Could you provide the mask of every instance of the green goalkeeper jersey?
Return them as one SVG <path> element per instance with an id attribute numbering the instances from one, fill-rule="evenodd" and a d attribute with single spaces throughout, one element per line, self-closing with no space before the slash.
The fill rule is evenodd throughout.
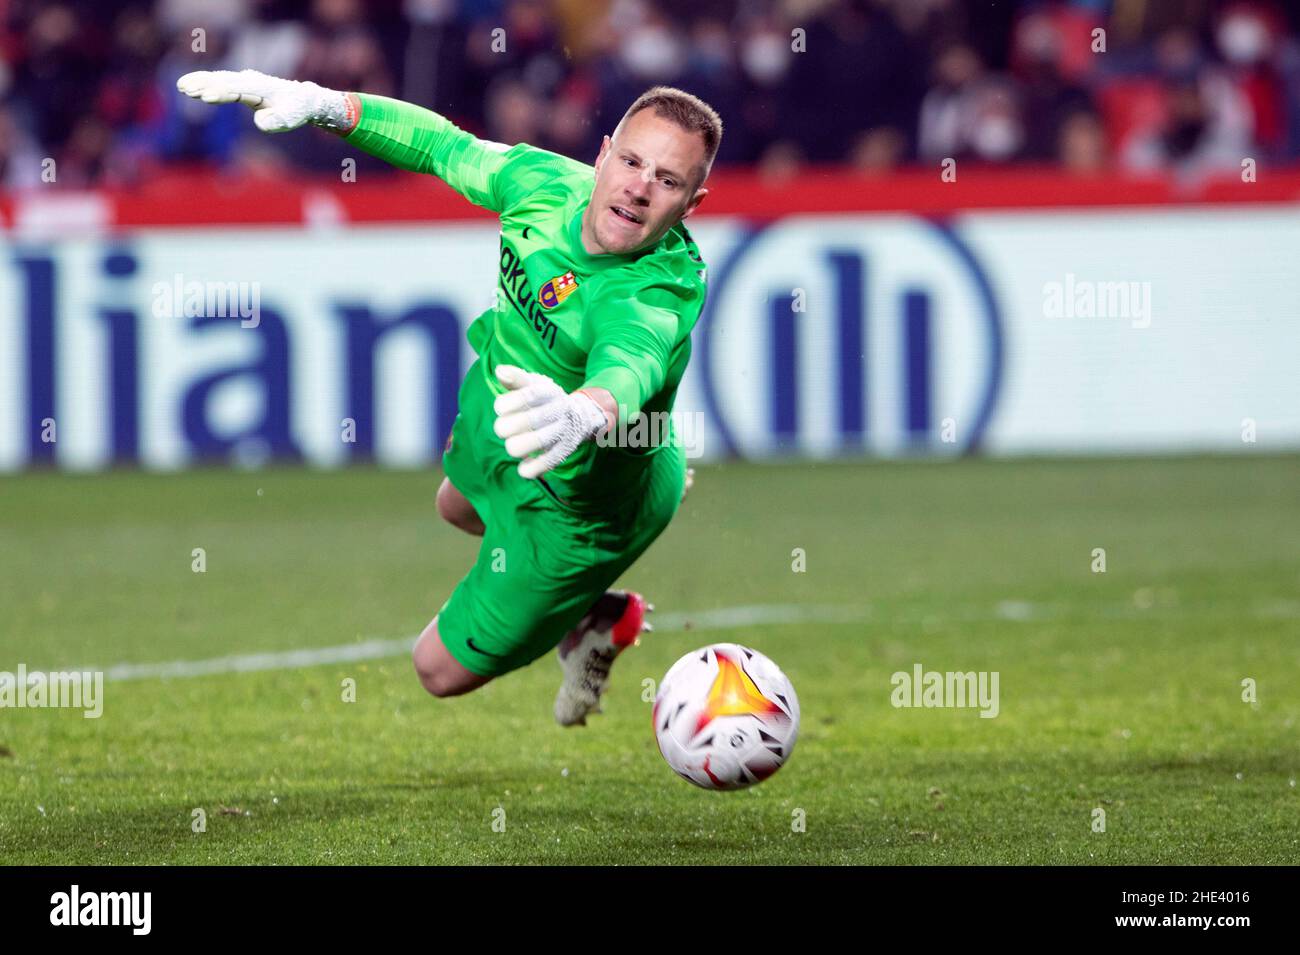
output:
<path id="1" fill-rule="evenodd" d="M 567 391 L 598 386 L 613 394 L 622 422 L 631 423 L 640 411 L 666 421 L 690 356 L 692 331 L 705 301 L 705 263 L 684 224 L 678 223 L 652 248 L 633 255 L 591 255 L 580 242 L 581 220 L 594 186 L 594 167 L 523 143 L 510 147 L 480 140 L 434 112 L 385 97 L 360 94 L 361 116 L 346 141 L 401 168 L 438 176 L 467 199 L 500 215 L 497 304 L 474 319 L 467 337 L 480 358 L 471 374 L 480 376 L 487 388 L 500 392 L 493 370 L 502 362 L 549 376 Z M 655 448 L 624 449 L 587 442 L 545 478 L 569 500 L 590 501 L 617 496 L 620 479 L 642 469 Z M 490 420 L 481 422 L 487 439 L 496 440 Z M 668 429 L 644 428 L 642 434 L 662 436 Z"/>

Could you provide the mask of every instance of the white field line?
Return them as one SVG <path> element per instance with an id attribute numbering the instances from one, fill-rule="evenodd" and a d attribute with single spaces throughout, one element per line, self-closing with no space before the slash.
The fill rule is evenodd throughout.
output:
<path id="1" fill-rule="evenodd" d="M 318 665 L 387 658 L 411 653 L 416 637 L 377 639 L 328 647 L 237 655 L 199 660 L 183 660 L 154 663 L 119 663 L 103 670 L 107 681 L 184 678 L 222 674 L 305 668 Z M 834 606 L 759 605 L 715 609 L 696 613 L 657 614 L 651 617 L 656 632 L 663 633 L 719 631 L 753 626 L 800 623 L 859 623 L 867 620 L 868 612 L 865 608 Z M 95 671 L 99 668 L 86 667 L 79 669 Z"/>

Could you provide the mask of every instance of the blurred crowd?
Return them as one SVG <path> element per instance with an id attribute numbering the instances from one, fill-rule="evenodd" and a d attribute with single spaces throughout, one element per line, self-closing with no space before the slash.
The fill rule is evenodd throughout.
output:
<path id="1" fill-rule="evenodd" d="M 589 161 L 632 99 L 650 85 L 666 82 L 696 92 L 719 110 L 727 127 L 717 164 L 750 164 L 773 176 L 791 175 L 808 164 L 845 164 L 869 174 L 950 158 L 990 165 L 1033 163 L 1063 167 L 1073 173 L 1170 170 L 1183 178 L 1239 169 L 1243 156 L 1274 164 L 1295 163 L 1300 150 L 1300 4 L 1250 0 L 510 0 L 52 0 L 0 0 L 0 185 L 16 190 L 41 184 L 42 160 L 55 159 L 59 186 L 127 185 L 171 165 L 211 164 L 237 174 L 277 175 L 299 169 L 337 172 L 347 146 L 317 130 L 272 138 L 257 133 L 242 106 L 208 107 L 175 94 L 175 78 L 192 69 L 250 68 L 337 88 L 388 94 L 433 108 L 482 137 L 509 143 L 525 141 Z"/>

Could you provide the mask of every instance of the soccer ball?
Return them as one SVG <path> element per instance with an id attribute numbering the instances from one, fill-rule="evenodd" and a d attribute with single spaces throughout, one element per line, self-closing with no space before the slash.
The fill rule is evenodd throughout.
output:
<path id="1" fill-rule="evenodd" d="M 773 774 L 789 757 L 797 738 L 800 715 L 799 703 L 791 682 L 769 658 L 747 647 L 725 643 L 708 646 L 685 655 L 669 669 L 660 685 L 651 715 L 660 751 L 671 768 L 688 781 L 706 789 L 739 789 L 761 781 Z"/>

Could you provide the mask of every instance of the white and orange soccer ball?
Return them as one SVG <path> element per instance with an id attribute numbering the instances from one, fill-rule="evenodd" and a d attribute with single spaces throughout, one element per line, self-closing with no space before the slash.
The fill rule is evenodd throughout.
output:
<path id="1" fill-rule="evenodd" d="M 738 789 L 757 783 L 772 775 L 789 757 L 797 739 L 800 715 L 798 699 L 788 678 L 769 658 L 749 648 L 735 644 L 725 643 L 708 646 L 685 655 L 669 669 L 660 685 L 653 708 L 653 723 L 660 751 L 671 768 L 688 781 L 706 789 Z"/>

